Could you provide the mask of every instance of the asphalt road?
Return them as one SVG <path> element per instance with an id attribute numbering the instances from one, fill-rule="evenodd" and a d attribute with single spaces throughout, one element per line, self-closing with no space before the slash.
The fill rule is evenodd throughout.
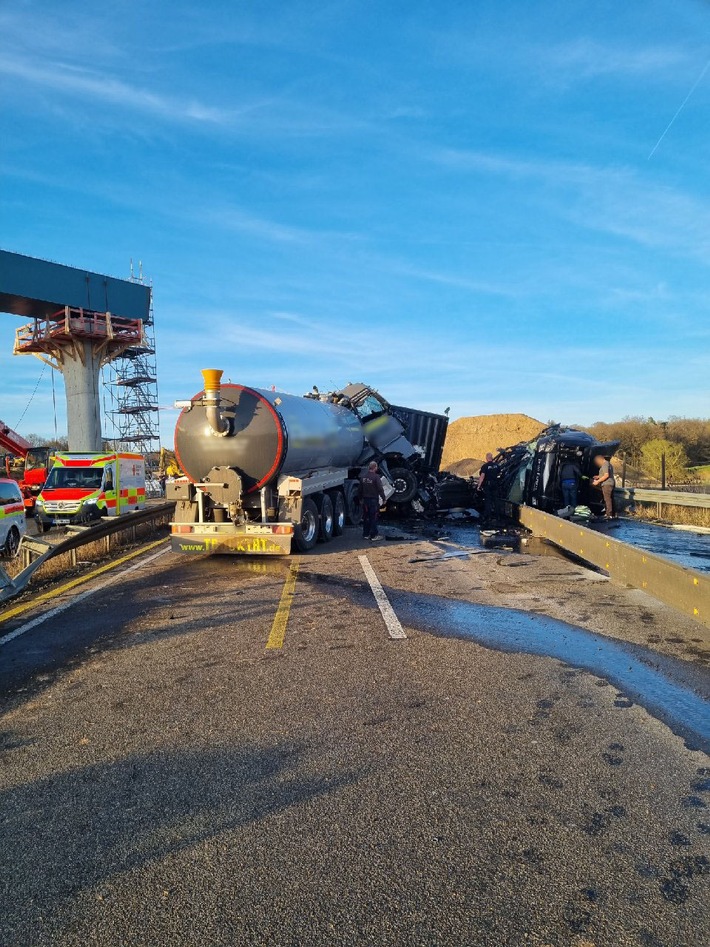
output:
<path id="1" fill-rule="evenodd" d="M 0 639 L 50 609 L 63 609 L 0 648 L 0 944 L 7 945 L 422 945 L 666 947 L 710 944 L 710 760 L 701 749 L 708 732 L 708 644 L 702 628 L 636 592 L 620 589 L 565 561 L 481 552 L 467 559 L 409 562 L 442 552 L 428 542 L 361 544 L 352 536 L 301 559 L 282 648 L 266 648 L 291 564 L 288 560 L 177 557 L 167 552 L 121 576 L 112 573 L 0 625 Z M 404 641 L 390 639 L 358 557 L 366 553 L 408 635 Z M 680 691 L 645 699 L 646 680 L 632 661 L 663 675 Z M 618 638 L 628 641 L 629 669 L 610 650 Z M 675 707 L 679 693 L 694 717 L 685 726 Z M 569 638 L 564 661 L 555 648 Z"/>

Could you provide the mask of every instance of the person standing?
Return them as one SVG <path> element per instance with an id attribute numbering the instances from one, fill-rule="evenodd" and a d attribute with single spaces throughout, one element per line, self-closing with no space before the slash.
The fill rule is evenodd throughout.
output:
<path id="1" fill-rule="evenodd" d="M 363 470 L 360 476 L 360 492 L 363 516 L 363 538 L 373 541 L 381 540 L 382 537 L 378 534 L 378 524 L 379 508 L 387 503 L 381 478 L 378 473 L 377 462 L 371 461 L 367 469 Z"/>
<path id="2" fill-rule="evenodd" d="M 577 505 L 579 485 L 581 479 L 582 473 L 580 465 L 575 457 L 571 457 L 564 461 L 561 466 L 560 473 L 560 483 L 563 501 L 563 507 L 567 508 L 571 507 L 573 512 Z"/>
<path id="3" fill-rule="evenodd" d="M 499 481 L 500 475 L 500 467 L 494 460 L 493 455 L 489 451 L 486 455 L 486 460 L 480 470 L 477 491 L 483 492 L 484 502 L 484 521 L 498 520 L 500 516 Z"/>
<path id="4" fill-rule="evenodd" d="M 591 482 L 593 486 L 597 487 L 601 490 L 605 507 L 605 519 L 611 519 L 615 517 L 614 491 L 615 487 L 615 480 L 613 467 L 610 461 L 598 454 L 594 459 L 594 463 L 599 469 L 598 474 L 593 478 Z"/>

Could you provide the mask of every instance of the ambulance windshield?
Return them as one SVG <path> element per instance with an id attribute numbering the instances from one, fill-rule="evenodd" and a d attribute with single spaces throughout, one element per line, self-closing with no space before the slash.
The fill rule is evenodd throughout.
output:
<path id="1" fill-rule="evenodd" d="M 83 489 L 93 491 L 101 488 L 103 468 L 81 467 L 60 467 L 54 466 L 50 472 L 43 489 L 62 489 L 66 488 Z"/>

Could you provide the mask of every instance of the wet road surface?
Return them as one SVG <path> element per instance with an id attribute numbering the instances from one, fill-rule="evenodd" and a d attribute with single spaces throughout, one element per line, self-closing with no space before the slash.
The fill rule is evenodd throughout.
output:
<path id="1" fill-rule="evenodd" d="M 63 610 L 0 649 L 2 701 L 0 728 L 0 943 L 81 945 L 401 944 L 673 947 L 710 942 L 710 759 L 694 747 L 706 732 L 707 652 L 702 628 L 638 593 L 620 589 L 566 561 L 478 551 L 467 560 L 411 562 L 444 549 L 424 542 L 363 545 L 351 536 L 301 559 L 283 649 L 265 649 L 290 566 L 287 561 L 164 557 Z M 409 637 L 390 641 L 358 558 L 366 553 Z M 0 635 L 21 625 L 25 617 L 0 626 Z"/>
<path id="2" fill-rule="evenodd" d="M 591 523 L 590 527 L 609 534 L 612 538 L 647 550 L 655 554 L 669 559 L 686 567 L 706 572 L 710 571 L 710 534 L 672 528 L 629 518 L 621 518 L 610 523 Z M 472 547 L 481 547 L 480 532 L 477 526 L 468 524 L 445 524 L 442 530 L 458 543 Z"/>

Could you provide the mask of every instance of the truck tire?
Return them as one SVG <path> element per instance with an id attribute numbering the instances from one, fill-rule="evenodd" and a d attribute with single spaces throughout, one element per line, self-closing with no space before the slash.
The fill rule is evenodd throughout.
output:
<path id="1" fill-rule="evenodd" d="M 330 495 L 332 500 L 333 508 L 333 535 L 338 536 L 342 535 L 344 531 L 346 516 L 345 503 L 342 491 L 338 490 L 333 490 Z"/>
<path id="2" fill-rule="evenodd" d="M 400 467 L 395 467 L 390 470 L 391 477 L 395 492 L 390 498 L 393 502 L 400 503 L 405 503 L 414 499 L 418 491 L 418 480 L 414 472 L 406 468 Z"/>
<path id="3" fill-rule="evenodd" d="M 313 548 L 317 541 L 319 533 L 319 515 L 315 502 L 310 498 L 303 499 L 301 520 L 294 530 L 294 542 L 299 552 L 307 552 Z"/>
<path id="4" fill-rule="evenodd" d="M 332 540 L 334 531 L 334 517 L 333 504 L 330 496 L 326 492 L 321 496 L 320 509 L 320 522 L 319 537 L 321 542 L 328 542 Z"/>
<path id="5" fill-rule="evenodd" d="M 14 559 L 18 554 L 20 542 L 20 535 L 18 530 L 14 525 L 10 530 L 7 536 L 4 548 L 4 555 L 10 559 Z"/>
<path id="6" fill-rule="evenodd" d="M 359 484 L 355 481 L 349 480 L 344 483 L 344 498 L 347 521 L 354 526 L 360 525 L 362 518 L 362 509 L 358 495 L 359 489 Z"/>

